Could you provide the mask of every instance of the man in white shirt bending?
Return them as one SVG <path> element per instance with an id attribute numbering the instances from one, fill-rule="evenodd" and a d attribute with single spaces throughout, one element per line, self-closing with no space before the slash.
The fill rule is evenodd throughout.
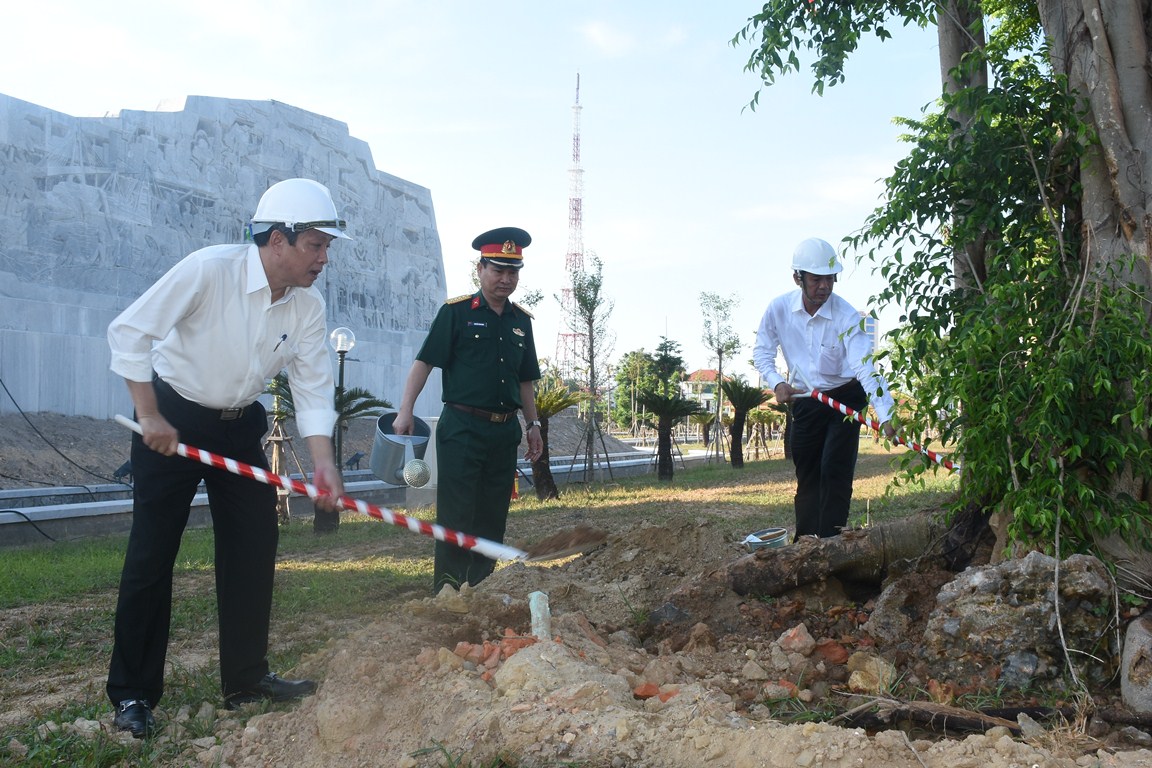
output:
<path id="1" fill-rule="evenodd" d="M 259 700 L 287 701 L 316 691 L 313 681 L 283 679 L 270 672 L 267 657 L 278 527 L 275 488 L 176 455 L 179 442 L 268 469 L 261 437 L 268 431 L 267 414 L 258 399 L 277 372 L 286 370 L 292 388 L 297 426 L 313 457 L 314 483 L 326 495 L 316 505 L 333 511 L 343 488 L 331 438 L 336 420 L 332 366 L 328 355 L 324 301 L 313 285 L 327 263 L 330 242 L 347 236 L 327 187 L 308 179 L 288 179 L 271 186 L 262 196 L 249 227 L 252 243 L 205 247 L 183 258 L 115 319 L 108 330 L 112 370 L 125 378 L 142 434 L 132 437 L 131 460 L 134 477 L 133 521 L 121 578 L 107 693 L 115 708 L 115 727 L 143 739 L 157 728 L 152 711 L 162 697 L 172 595 L 173 566 L 198 484 L 204 481 L 213 518 L 222 693 L 228 709 Z"/>

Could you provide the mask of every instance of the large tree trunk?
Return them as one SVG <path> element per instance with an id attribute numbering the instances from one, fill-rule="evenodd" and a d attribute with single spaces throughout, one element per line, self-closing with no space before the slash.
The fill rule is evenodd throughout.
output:
<path id="1" fill-rule="evenodd" d="M 742 557 L 728 566 L 726 570 L 728 585 L 737 594 L 764 597 L 781 595 L 798 586 L 819 581 L 834 576 L 853 583 L 879 585 L 893 562 L 925 556 L 933 552 L 942 555 L 941 547 L 947 539 L 945 523 L 936 516 L 917 515 L 865 529 L 852 530 L 831 538 L 802 537 L 794 544 L 774 549 L 762 549 Z"/>
<path id="2" fill-rule="evenodd" d="M 1038 7 L 1042 25 L 1051 47 L 1051 61 L 1055 71 L 1068 77 L 1069 86 L 1083 97 L 1089 120 L 1100 138 L 1099 150 L 1084 160 L 1081 175 L 1085 233 L 1083 258 L 1093 274 L 1101 276 L 1103 268 L 1115 264 L 1128 253 L 1139 256 L 1133 272 L 1120 271 L 1121 278 L 1149 288 L 1150 247 L 1148 234 L 1152 220 L 1152 84 L 1149 71 L 1150 2 L 1145 0 L 1039 0 Z"/>
<path id="3" fill-rule="evenodd" d="M 1110 289 L 1119 282 L 1149 289 L 1152 253 L 1148 232 L 1152 229 L 1152 111 L 1152 78 L 1149 74 L 1152 3 L 1147 0 L 1039 0 L 1038 5 L 1041 22 L 1051 47 L 1051 60 L 1054 71 L 1067 76 L 1070 87 L 1082 96 L 1084 109 L 1101 142 L 1082 162 L 1081 175 L 1084 237 L 1081 256 L 1084 272 Z M 1112 493 L 1147 500 L 1147 478 L 1135 477 L 1128 473 L 1110 479 Z M 1135 322 L 1152 322 L 1151 307 Z M 1137 256 L 1131 266 L 1125 261 L 1130 254 Z"/>

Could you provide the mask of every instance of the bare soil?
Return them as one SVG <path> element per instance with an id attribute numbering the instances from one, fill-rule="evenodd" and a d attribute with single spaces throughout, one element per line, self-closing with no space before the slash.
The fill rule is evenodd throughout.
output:
<path id="1" fill-rule="evenodd" d="M 191 742 L 180 765 L 261 766 L 492 766 L 503 755 L 507 765 L 612 767 L 893 766 L 897 768 L 978 768 L 1105 766 L 1152 768 L 1152 753 L 1109 735 L 1098 741 L 1073 726 L 1049 724 L 1018 738 L 1001 731 L 946 740 L 898 730 L 874 732 L 823 723 L 783 724 L 763 704 L 774 694 L 802 696 L 817 685 L 790 679 L 775 666 L 782 636 L 803 624 L 814 639 L 831 641 L 848 651 L 873 650 L 860 629 L 868 610 L 827 585 L 767 603 L 739 598 L 709 576 L 744 551 L 703 512 L 712 498 L 708 490 L 682 493 L 667 521 L 617 526 L 591 520 L 610 531 L 605 543 L 589 553 L 546 564 L 509 563 L 475 589 L 395 597 L 382 617 L 328 624 L 328 643 L 290 672 L 321 681 L 319 692 L 296 705 L 217 719 L 215 737 Z M 0 479 L 5 483 L 79 483 L 112 473 L 127 456 L 127 436 L 117 424 L 36 414 L 34 431 L 10 416 L 0 417 Z M 91 669 L 60 679 L 50 674 L 10 692 L 0 709 L 0 726 L 35 720 L 37 712 L 102 689 L 104 669 Z M 215 657 L 216 633 L 212 630 L 174 641 L 170 659 L 183 669 L 207 666 Z M 514 514 L 509 541 L 538 541 L 582 520 Z M 0 613 L 0 625 L 47 622 L 64 611 L 111 610 L 92 605 L 33 606 Z M 296 617 L 276 616 L 274 636 L 314 630 Z M 825 664 L 825 688 L 843 689 L 843 664 Z M 397 536 L 396 546 L 427 557 L 427 539 Z M 371 448 L 371 429 L 346 441 L 345 454 Z M 346 547 L 319 555 L 327 560 L 366 557 L 373 553 Z M 782 464 L 773 482 L 790 485 L 790 470 Z M 210 590 L 191 578 L 178 585 L 179 590 Z M 560 429 L 554 424 L 552 454 L 562 454 Z M 174 724 L 181 715 L 160 710 L 162 721 Z M 41 434 L 68 458 L 43 447 Z M 380 605 L 365 614 L 380 617 Z M 800 684 L 794 694 L 783 683 Z"/>

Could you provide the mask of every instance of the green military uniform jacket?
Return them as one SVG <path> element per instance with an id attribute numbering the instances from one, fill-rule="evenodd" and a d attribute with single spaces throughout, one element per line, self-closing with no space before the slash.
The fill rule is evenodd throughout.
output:
<path id="1" fill-rule="evenodd" d="M 513 411 L 521 407 L 520 382 L 538 380 L 541 376 L 535 346 L 530 313 L 512 301 L 507 302 L 503 314 L 497 314 L 488 304 L 481 292 L 455 298 L 442 305 L 416 358 L 442 371 L 443 400 L 497 412 Z"/>

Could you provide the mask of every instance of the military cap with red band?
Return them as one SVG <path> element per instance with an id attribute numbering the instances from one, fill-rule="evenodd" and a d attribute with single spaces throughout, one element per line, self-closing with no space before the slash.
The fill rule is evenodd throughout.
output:
<path id="1" fill-rule="evenodd" d="M 496 265 L 520 269 L 523 265 L 523 251 L 531 242 L 531 236 L 522 229 L 514 227 L 502 227 L 485 232 L 473 240 L 472 247 L 481 252 L 481 260 Z"/>

